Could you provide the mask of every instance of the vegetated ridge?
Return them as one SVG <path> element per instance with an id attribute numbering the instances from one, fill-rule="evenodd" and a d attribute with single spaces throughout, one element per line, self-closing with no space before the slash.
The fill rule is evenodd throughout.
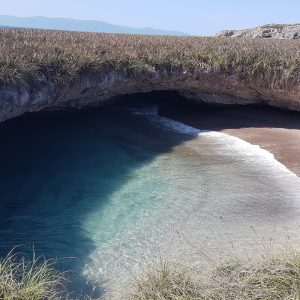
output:
<path id="1" fill-rule="evenodd" d="M 232 38 L 228 39 L 212 37 L 182 37 L 87 33 L 61 31 L 18 29 L 0 29 L 0 62 L 0 121 L 14 117 L 26 112 L 41 110 L 47 108 L 66 108 L 105 103 L 120 95 L 153 91 L 172 90 L 193 101 L 201 103 L 236 104 L 263 103 L 287 109 L 300 110 L 300 43 L 296 40 L 254 39 Z"/>
<path id="2" fill-rule="evenodd" d="M 251 29 L 237 30 L 223 30 L 216 35 L 219 37 L 233 37 L 256 38 L 266 38 L 289 39 L 300 39 L 300 24 L 266 24 L 268 25 L 259 26 Z"/>

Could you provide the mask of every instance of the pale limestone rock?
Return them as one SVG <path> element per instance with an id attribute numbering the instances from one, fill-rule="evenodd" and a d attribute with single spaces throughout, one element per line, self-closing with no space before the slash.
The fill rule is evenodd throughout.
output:
<path id="1" fill-rule="evenodd" d="M 218 33 L 217 34 L 218 37 L 233 37 L 256 38 L 266 38 L 289 39 L 300 39 L 300 24 L 267 24 L 269 25 L 260 26 L 252 29 L 236 30 L 225 30 Z"/>

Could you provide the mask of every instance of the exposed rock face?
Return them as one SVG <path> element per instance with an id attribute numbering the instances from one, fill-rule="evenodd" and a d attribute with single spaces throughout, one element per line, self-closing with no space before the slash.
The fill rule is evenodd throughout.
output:
<path id="1" fill-rule="evenodd" d="M 124 74 L 119 74 L 115 72 L 99 76 L 94 75 L 84 76 L 71 84 L 64 86 L 55 86 L 54 84 L 46 82 L 37 87 L 33 88 L 10 86 L 0 88 L 0 122 L 27 112 L 38 111 L 44 109 L 56 109 L 74 107 L 79 108 L 88 105 L 100 105 L 104 103 L 108 103 L 115 97 L 120 95 L 156 91 L 170 90 L 176 91 L 188 99 L 200 103 L 225 104 L 225 105 L 236 104 L 264 103 L 269 105 L 286 109 L 296 110 L 300 111 L 300 82 L 294 83 L 290 86 L 272 87 L 265 86 L 260 86 L 237 77 L 237 76 L 224 73 L 211 73 L 203 71 L 203 73 L 196 76 L 186 73 L 181 73 L 163 74 L 152 72 L 138 76 L 129 77 Z"/>
<path id="2" fill-rule="evenodd" d="M 269 25 L 260 26 L 252 29 L 238 30 L 226 30 L 222 31 L 217 34 L 218 37 L 234 37 L 255 38 L 266 38 L 289 39 L 300 39 L 300 24 L 293 24 L 289 25 L 281 24 L 267 24 Z"/>

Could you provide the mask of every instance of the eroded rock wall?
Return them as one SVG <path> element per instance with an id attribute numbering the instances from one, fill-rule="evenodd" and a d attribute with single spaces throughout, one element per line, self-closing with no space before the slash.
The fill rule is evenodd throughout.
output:
<path id="1" fill-rule="evenodd" d="M 97 74 L 83 76 L 70 84 L 63 86 L 45 82 L 33 88 L 24 86 L 5 86 L 0 89 L 0 122 L 20 115 L 27 112 L 31 112 L 46 109 L 66 109 L 70 107 L 80 108 L 87 105 L 100 105 L 108 102 L 120 95 L 157 91 L 169 90 L 176 91 L 185 97 L 198 103 L 206 103 L 230 105 L 233 104 L 243 104 L 264 103 L 276 107 L 300 111 L 300 84 L 294 84 L 290 86 L 276 87 L 270 87 L 247 82 L 237 76 L 223 73 L 213 73 L 205 72 L 195 75 L 179 73 L 163 74 L 156 73 L 142 74 L 138 76 L 128 76 L 114 72 L 105 75 L 97 76 Z"/>

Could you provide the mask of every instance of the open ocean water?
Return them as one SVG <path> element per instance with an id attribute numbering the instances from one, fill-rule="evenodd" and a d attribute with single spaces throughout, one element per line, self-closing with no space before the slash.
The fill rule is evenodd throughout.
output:
<path id="1" fill-rule="evenodd" d="M 229 255 L 243 253 L 256 253 L 262 244 L 277 243 L 282 244 L 285 236 L 298 243 L 300 228 L 300 179 L 275 160 L 270 153 L 236 138 L 218 132 L 202 132 L 174 121 L 156 115 L 155 109 L 108 109 L 67 113 L 33 114 L 5 122 L 0 125 L 0 256 L 4 255 L 14 247 L 20 245 L 17 249 L 31 255 L 33 247 L 37 255 L 60 259 L 60 268 L 67 270 L 77 290 L 84 290 L 87 283 L 102 290 L 118 290 L 146 264 L 163 256 L 169 260 L 186 264 L 201 265 Z"/>

